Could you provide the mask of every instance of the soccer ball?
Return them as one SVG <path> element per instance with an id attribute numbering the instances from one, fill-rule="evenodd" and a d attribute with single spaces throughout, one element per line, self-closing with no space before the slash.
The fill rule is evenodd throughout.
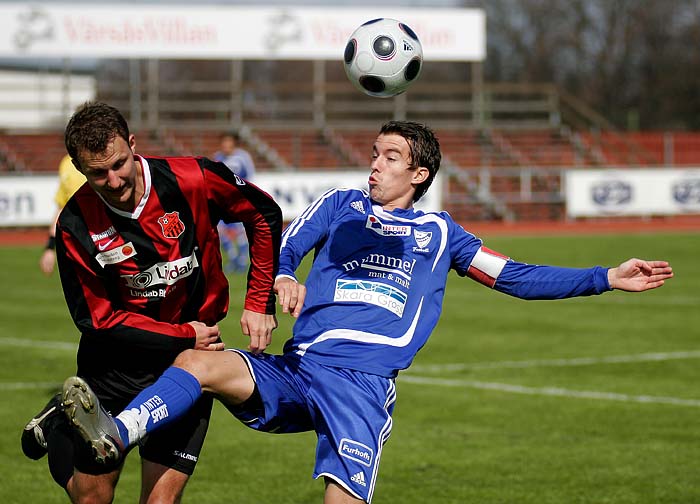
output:
<path id="1" fill-rule="evenodd" d="M 405 24 L 393 19 L 379 18 L 364 23 L 353 32 L 347 43 L 344 54 L 344 67 L 349 80 L 361 91 L 370 96 L 384 98 L 394 96 L 404 92 L 418 77 L 422 69 L 423 57 L 421 44 L 415 32 Z"/>

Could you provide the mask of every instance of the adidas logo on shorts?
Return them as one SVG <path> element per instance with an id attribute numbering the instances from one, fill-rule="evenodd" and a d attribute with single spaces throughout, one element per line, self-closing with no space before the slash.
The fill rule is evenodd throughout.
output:
<path id="1" fill-rule="evenodd" d="M 358 472 L 350 478 L 353 482 L 362 486 L 366 486 L 365 478 L 363 472 Z"/>

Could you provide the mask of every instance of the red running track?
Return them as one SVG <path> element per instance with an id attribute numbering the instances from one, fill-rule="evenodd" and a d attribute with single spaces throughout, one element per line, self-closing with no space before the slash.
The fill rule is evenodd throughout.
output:
<path id="1" fill-rule="evenodd" d="M 509 236 L 575 234 L 682 232 L 700 232 L 700 215 L 687 216 L 661 217 L 643 219 L 617 218 L 573 221 L 542 221 L 507 223 L 497 222 L 462 222 L 463 227 L 470 232 L 480 237 L 491 236 Z M 41 245 L 45 243 L 47 238 L 46 228 L 35 228 L 19 229 L 9 228 L 0 230 L 0 246 L 19 245 Z"/>

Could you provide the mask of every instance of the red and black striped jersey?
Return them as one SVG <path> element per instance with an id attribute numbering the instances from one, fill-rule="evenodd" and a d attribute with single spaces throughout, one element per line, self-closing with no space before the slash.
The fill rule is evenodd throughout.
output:
<path id="1" fill-rule="evenodd" d="M 223 164 L 193 157 L 149 158 L 137 157 L 143 168 L 144 194 L 137 208 L 131 214 L 109 206 L 86 183 L 72 198 L 61 213 L 57 227 L 57 255 L 63 290 L 72 318 L 82 335 L 78 358 L 79 370 L 93 367 L 88 362 L 97 350 L 120 354 L 112 363 L 122 359 L 143 361 L 137 366 L 140 370 L 158 362 L 151 371 L 158 373 L 161 367 L 169 364 L 180 350 L 194 346 L 196 332 L 187 322 L 198 320 L 212 326 L 227 314 L 229 298 L 227 279 L 223 273 L 217 225 L 220 220 L 244 223 L 250 244 L 251 265 L 247 278 L 245 308 L 256 312 L 272 314 L 276 312 L 273 285 L 278 263 L 282 218 L 279 206 L 263 191 L 236 176 Z"/>

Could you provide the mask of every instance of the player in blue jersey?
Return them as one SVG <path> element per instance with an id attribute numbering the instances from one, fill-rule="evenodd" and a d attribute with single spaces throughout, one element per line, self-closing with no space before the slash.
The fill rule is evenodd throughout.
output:
<path id="1" fill-rule="evenodd" d="M 224 264 L 227 272 L 240 272 L 247 271 L 249 260 L 249 249 L 246 232 L 244 226 L 241 222 L 226 223 L 221 220 L 218 225 L 219 236 L 224 255 Z M 240 147 L 240 135 L 236 132 L 226 132 L 220 136 L 220 148 L 213 156 L 214 161 L 223 162 L 237 177 L 237 183 L 242 179 L 248 182 L 254 182 L 255 172 L 255 165 L 249 152 Z"/>
<path id="2" fill-rule="evenodd" d="M 147 388 L 123 411 L 114 418 L 103 411 L 84 382 L 77 378 L 66 379 L 63 398 L 68 415 L 97 453 L 123 453 L 149 433 L 181 416 L 203 392 L 216 395 L 243 423 L 257 430 L 279 433 L 315 431 L 318 437 L 314 478 L 325 478 L 325 503 L 371 502 L 383 447 L 392 430 L 392 412 L 396 398 L 395 379 L 400 370 L 407 368 L 438 322 L 448 273 L 451 269 L 499 291 L 524 299 L 553 299 L 599 294 L 610 290 L 643 291 L 658 287 L 674 275 L 668 262 L 631 259 L 614 268 L 575 269 L 519 263 L 484 247 L 481 241 L 454 222 L 449 214 L 417 211 L 412 206 L 428 189 L 438 170 L 441 158 L 439 143 L 429 128 L 413 122 L 389 122 L 383 126 L 373 146 L 368 192 L 353 189 L 328 191 L 288 226 L 282 238 L 279 273 L 274 284 L 282 310 L 298 318 L 282 355 L 266 355 L 267 338 L 251 338 L 250 351 L 202 352 L 186 350 L 152 387 Z M 316 257 L 304 287 L 293 275 L 303 257 L 313 248 Z"/>

